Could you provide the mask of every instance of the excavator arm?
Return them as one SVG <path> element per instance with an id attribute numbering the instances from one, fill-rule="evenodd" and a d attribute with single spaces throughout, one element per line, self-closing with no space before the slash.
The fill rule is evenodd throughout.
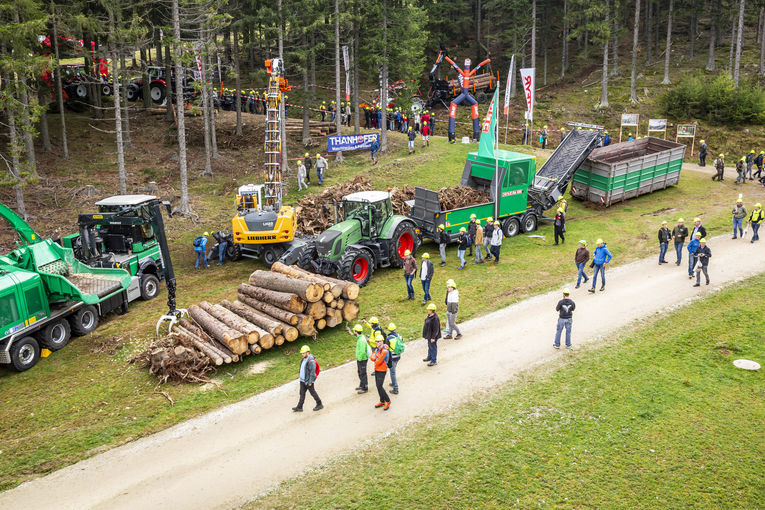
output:
<path id="1" fill-rule="evenodd" d="M 282 61 L 277 58 L 265 61 L 266 68 L 269 75 L 269 82 L 266 101 L 266 125 L 264 151 L 265 155 L 265 170 L 266 176 L 264 194 L 264 205 L 271 208 L 278 213 L 281 208 L 282 198 L 281 151 L 281 125 L 283 121 L 280 116 L 280 106 L 283 99 L 280 87 L 280 83 L 283 78 L 284 69 Z"/>
<path id="2" fill-rule="evenodd" d="M 8 207 L 3 204 L 0 204 L 0 216 L 4 218 L 20 236 L 23 242 L 27 245 L 35 244 L 41 241 L 40 237 L 28 223 L 21 218 L 18 214 Z"/>

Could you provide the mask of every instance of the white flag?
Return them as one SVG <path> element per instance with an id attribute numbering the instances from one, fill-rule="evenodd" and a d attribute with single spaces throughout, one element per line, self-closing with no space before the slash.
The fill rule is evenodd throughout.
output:
<path id="1" fill-rule="evenodd" d="M 504 100 L 504 114 L 507 115 L 509 111 L 510 95 L 512 81 L 514 78 L 515 58 L 513 54 L 511 61 L 508 73 L 508 77 L 506 83 L 506 88 Z"/>
<path id="2" fill-rule="evenodd" d="M 529 120 L 533 120 L 534 95 L 535 87 L 535 68 L 527 68 L 523 69 L 520 69 L 524 94 L 526 99 L 527 107 L 527 111 L 526 118 Z"/>

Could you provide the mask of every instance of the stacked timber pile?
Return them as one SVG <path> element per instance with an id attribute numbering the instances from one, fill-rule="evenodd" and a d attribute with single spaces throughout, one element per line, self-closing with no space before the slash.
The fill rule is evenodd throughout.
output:
<path id="1" fill-rule="evenodd" d="M 457 186 L 445 187 L 438 189 L 438 193 L 441 211 L 456 209 L 490 202 L 491 198 L 489 193 L 468 186 L 458 185 Z M 415 187 L 406 184 L 403 188 L 394 188 L 392 191 L 392 201 L 395 214 L 408 214 L 409 208 L 405 202 L 409 200 L 414 200 L 415 192 Z"/>
<path id="2" fill-rule="evenodd" d="M 309 124 L 310 136 L 313 137 L 323 137 L 329 135 L 335 131 L 335 127 L 334 123 L 328 122 L 311 121 Z M 302 134 L 303 127 L 303 123 L 302 119 L 292 118 L 287 118 L 285 124 L 285 129 L 287 133 L 295 133 Z"/>
<path id="3" fill-rule="evenodd" d="M 358 316 L 359 312 L 358 297 L 361 290 L 357 284 L 311 273 L 294 266 L 289 266 L 275 262 L 270 271 L 258 270 L 252 273 L 247 282 L 238 285 L 236 301 L 224 300 L 217 304 L 204 301 L 188 308 L 190 319 L 184 318 L 174 325 L 169 337 L 154 343 L 143 353 L 134 359 L 160 378 L 160 382 L 207 381 L 205 374 L 217 366 L 239 361 L 242 357 L 255 354 L 296 340 L 300 337 L 315 337 L 320 330 L 337 326 Z"/>

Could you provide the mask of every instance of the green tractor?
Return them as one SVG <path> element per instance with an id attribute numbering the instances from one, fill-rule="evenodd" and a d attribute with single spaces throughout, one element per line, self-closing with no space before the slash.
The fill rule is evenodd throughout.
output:
<path id="1" fill-rule="evenodd" d="M 415 254 L 419 244 L 415 223 L 411 219 L 401 215 L 394 215 L 389 193 L 382 191 L 355 192 L 342 198 L 342 203 L 335 207 L 336 224 L 296 249 L 296 253 L 286 255 L 283 259 L 286 263 L 296 263 L 303 269 L 325 275 L 337 274 L 338 278 L 354 282 L 363 287 L 369 282 L 375 269 L 387 267 L 402 268 L 406 250 Z M 342 221 L 338 221 L 340 216 L 338 209 L 342 211 Z"/>

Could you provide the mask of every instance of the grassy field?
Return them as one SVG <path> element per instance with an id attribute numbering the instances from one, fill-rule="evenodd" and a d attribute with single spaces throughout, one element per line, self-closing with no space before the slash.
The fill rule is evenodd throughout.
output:
<path id="1" fill-rule="evenodd" d="M 369 435 L 382 437 L 373 443 L 290 481 L 245 508 L 760 508 L 765 492 L 761 469 L 765 448 L 762 427 L 765 417 L 763 373 L 736 369 L 731 362 L 739 358 L 765 360 L 761 318 L 750 311 L 751 298 L 765 285 L 765 276 L 761 275 L 670 313 L 653 316 L 602 344 L 561 356 L 555 366 L 538 367 L 522 374 L 492 396 L 476 400 L 401 431 L 377 430 Z M 308 456 L 312 445 L 305 443 Z"/>
<path id="2" fill-rule="evenodd" d="M 174 405 L 156 390 L 156 380 L 126 361 L 151 342 L 155 319 L 166 310 L 163 298 L 150 302 L 134 303 L 128 316 L 110 318 L 91 336 L 77 340 L 21 375 L 0 369 L 0 392 L 3 412 L 0 416 L 0 489 L 5 489 L 110 447 L 162 429 L 196 415 L 282 384 L 294 376 L 294 361 L 300 343 L 285 346 L 219 370 L 215 377 L 225 390 L 195 386 L 164 387 Z M 728 183 L 713 186 L 709 179 L 688 172 L 677 187 L 620 204 L 607 210 L 570 200 L 567 245 L 552 247 L 552 226 L 543 223 L 538 233 L 546 236 L 545 240 L 519 237 L 504 242 L 502 265 L 469 266 L 464 272 L 457 271 L 456 248 L 449 249 L 447 268 L 437 268 L 431 294 L 440 303 L 447 278 L 456 278 L 463 294 L 462 318 L 475 317 L 559 285 L 575 275 L 573 261 L 576 240 L 605 237 L 618 265 L 656 252 L 655 232 L 661 220 L 700 215 L 713 235 L 728 229 L 728 211 L 739 189 Z M 199 168 L 198 148 L 192 148 L 191 195 L 200 222 L 179 218 L 167 221 L 172 253 L 178 277 L 179 306 L 235 297 L 235 287 L 260 265 L 249 261 L 194 272 L 191 239 L 201 231 L 228 228 L 236 186 L 261 179 L 256 160 L 260 140 L 239 150 L 230 150 L 212 178 L 199 178 L 193 169 Z M 370 167 L 367 154 L 352 156 L 346 165 L 329 167 L 327 186 L 361 173 L 380 188 L 421 183 L 433 188 L 458 183 L 466 153 L 475 146 L 451 145 L 437 137 L 430 148 L 407 157 L 403 136 L 392 136 L 393 150 L 375 167 Z M 362 315 L 395 320 L 404 335 L 417 336 L 423 312 L 418 302 L 404 302 L 404 285 L 399 270 L 379 270 L 361 296 Z M 155 119 L 149 116 L 134 120 L 134 145 L 151 149 L 130 153 L 130 190 L 149 180 L 157 180 L 163 192 L 173 198 L 170 155 L 172 146 L 147 126 Z M 54 166 L 39 186 L 60 182 L 95 182 L 103 190 L 113 189 L 113 174 L 100 174 L 99 162 L 83 157 Z M 313 344 L 324 368 L 334 366 L 353 358 L 352 344 L 343 332 L 323 332 Z M 63 202 L 56 219 L 40 215 L 32 223 L 47 234 L 54 225 L 65 234 L 74 229 L 75 212 L 93 209 L 92 200 Z M 94 134 L 75 141 L 83 146 L 98 143 Z M 51 205 L 55 196 L 39 194 L 37 199 Z M 436 246 L 427 243 L 422 249 L 437 254 Z M 291 187 L 286 201 L 294 201 L 298 196 Z M 76 146 L 73 154 L 87 154 Z M 502 285 L 486 285 L 491 281 L 503 281 Z M 222 129 L 220 140 L 229 140 Z M 320 189 L 313 183 L 310 193 Z"/>

